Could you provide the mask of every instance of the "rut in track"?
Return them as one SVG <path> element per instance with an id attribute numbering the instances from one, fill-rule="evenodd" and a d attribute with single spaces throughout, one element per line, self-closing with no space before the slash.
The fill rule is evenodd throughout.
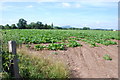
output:
<path id="1" fill-rule="evenodd" d="M 102 58 L 104 54 L 108 54 L 112 53 L 106 50 L 101 47 L 93 48 L 91 48 L 87 45 L 83 43 L 80 43 L 84 46 L 70 49 L 69 50 L 65 52 L 66 56 L 68 56 L 68 60 L 70 65 L 71 73 L 72 73 L 71 77 L 75 77 L 86 78 L 86 77 L 89 78 L 110 78 L 110 77 L 112 78 L 117 77 L 117 58 L 115 57 L 111 57 L 114 59 L 111 61 L 106 61 Z M 114 53 L 113 53 L 114 55 L 116 54 Z"/>

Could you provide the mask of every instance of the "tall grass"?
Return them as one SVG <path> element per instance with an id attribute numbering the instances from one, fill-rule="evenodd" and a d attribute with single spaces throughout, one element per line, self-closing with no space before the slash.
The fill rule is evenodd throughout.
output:
<path id="1" fill-rule="evenodd" d="M 50 59 L 46 58 L 46 59 L 42 57 L 39 56 L 38 58 L 38 56 L 30 55 L 24 51 L 21 51 L 20 49 L 18 56 L 19 54 L 19 66 L 20 74 L 22 78 L 38 78 L 36 79 L 41 78 L 39 79 L 46 78 L 68 78 L 68 73 L 69 73 L 66 67 L 63 63 L 54 61 L 53 63 Z"/>

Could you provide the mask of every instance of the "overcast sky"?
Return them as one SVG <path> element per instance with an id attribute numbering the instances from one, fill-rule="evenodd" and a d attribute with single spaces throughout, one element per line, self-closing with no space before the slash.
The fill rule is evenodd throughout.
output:
<path id="1" fill-rule="evenodd" d="M 27 1 L 29 0 L 18 0 L 16 3 L 15 0 L 9 0 L 9 3 L 8 0 L 1 0 L 0 7 L 0 24 L 4 25 L 6 24 L 10 24 L 10 25 L 14 23 L 16 24 L 20 18 L 25 18 L 23 19 L 27 20 L 27 23 L 40 21 L 44 23 L 50 24 L 52 23 L 56 26 L 60 26 L 69 25 L 75 27 L 82 27 L 86 26 L 92 28 L 100 28 L 117 29 L 118 27 L 118 0 L 105 0 L 107 1 L 101 0 L 96 1 L 94 0 L 75 0 L 77 1 L 69 0 L 64 1 L 52 0 L 34 0 L 34 2 L 31 0 Z"/>

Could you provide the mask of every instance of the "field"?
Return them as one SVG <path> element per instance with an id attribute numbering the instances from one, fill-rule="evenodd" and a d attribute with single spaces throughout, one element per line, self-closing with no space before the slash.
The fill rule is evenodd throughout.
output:
<path id="1" fill-rule="evenodd" d="M 58 43 L 63 43 L 63 45 L 65 45 L 64 43 L 68 43 L 69 46 L 70 46 L 69 42 L 70 43 L 75 43 L 77 44 L 76 40 L 77 41 L 83 41 L 87 43 L 88 43 L 93 46 L 97 46 L 96 42 L 97 43 L 99 43 L 105 45 L 109 45 L 113 44 L 113 45 L 117 43 L 113 41 L 111 41 L 111 39 L 120 40 L 120 38 L 118 36 L 118 32 L 116 31 L 105 31 L 89 30 L 5 30 L 3 31 L 2 31 L 4 39 L 4 41 L 13 40 L 18 40 L 16 41 L 21 42 L 25 44 L 26 44 L 30 43 L 28 44 L 35 43 L 33 44 L 48 43 L 52 43 L 52 44 L 56 43 L 60 42 Z M 71 44 L 72 45 L 74 44 Z"/>
<path id="2" fill-rule="evenodd" d="M 120 37 L 118 37 L 118 32 L 116 31 L 109 31 L 91 30 L 47 30 L 29 29 L 31 30 L 25 29 L 21 30 L 15 29 L 17 30 L 2 30 L 3 43 L 6 43 L 7 45 L 7 41 L 12 40 L 18 41 L 16 42 L 18 43 L 22 43 L 22 48 L 18 48 L 18 51 L 27 50 L 27 52 L 31 52 L 35 54 L 33 55 L 39 55 L 45 57 L 52 57 L 53 61 L 60 61 L 64 63 L 68 68 L 70 72 L 70 77 L 89 78 L 117 78 L 118 68 L 117 64 L 118 60 L 118 40 L 120 40 Z"/>

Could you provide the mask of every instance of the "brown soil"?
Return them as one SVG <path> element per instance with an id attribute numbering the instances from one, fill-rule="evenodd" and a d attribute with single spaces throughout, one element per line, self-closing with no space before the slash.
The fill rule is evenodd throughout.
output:
<path id="1" fill-rule="evenodd" d="M 69 70 L 70 70 L 70 77 L 73 78 L 118 78 L 118 45 L 112 45 L 108 46 L 100 45 L 100 47 L 94 47 L 94 48 L 89 46 L 89 45 L 79 41 L 83 46 L 81 47 L 69 48 L 65 51 L 60 50 L 54 51 L 50 50 L 46 50 L 36 51 L 32 49 L 28 49 L 28 51 L 32 53 L 33 51 L 36 56 L 39 54 L 39 55 L 44 57 L 47 58 L 52 57 L 53 61 L 56 60 L 61 61 L 67 65 Z M 109 54 L 110 55 L 112 59 L 111 61 L 105 60 L 104 61 L 103 57 L 105 54 Z M 59 54 L 53 54 L 53 52 L 57 52 Z"/>

